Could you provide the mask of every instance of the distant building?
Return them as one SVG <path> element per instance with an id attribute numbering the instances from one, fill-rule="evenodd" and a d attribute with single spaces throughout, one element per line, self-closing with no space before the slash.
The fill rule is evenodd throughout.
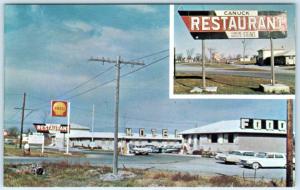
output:
<path id="1" fill-rule="evenodd" d="M 3 136 L 5 137 L 9 136 L 9 134 L 8 130 L 4 129 L 3 132 Z"/>
<path id="2" fill-rule="evenodd" d="M 213 53 L 212 54 L 212 60 L 217 61 L 215 62 L 220 62 L 223 57 L 222 56 L 220 53 L 215 52 Z"/>
<path id="3" fill-rule="evenodd" d="M 242 62 L 250 62 L 251 61 L 251 57 L 250 56 L 247 56 L 239 58 L 239 61 Z"/>
<path id="4" fill-rule="evenodd" d="M 284 49 L 274 49 L 274 64 L 277 65 L 295 65 L 296 61 L 296 55 L 294 50 L 290 50 L 288 51 Z M 259 51 L 258 49 L 257 64 L 262 65 L 270 65 L 270 61 L 271 53 L 270 49 L 260 49 Z"/>
<path id="5" fill-rule="evenodd" d="M 247 119 L 242 119 L 240 120 L 236 120 L 222 121 L 191 129 L 180 132 L 183 138 L 183 143 L 188 145 L 193 150 L 201 150 L 199 149 L 207 150 L 215 152 L 219 151 L 242 150 L 260 151 L 273 152 L 285 152 L 286 148 L 286 122 L 284 121 L 271 120 Z"/>

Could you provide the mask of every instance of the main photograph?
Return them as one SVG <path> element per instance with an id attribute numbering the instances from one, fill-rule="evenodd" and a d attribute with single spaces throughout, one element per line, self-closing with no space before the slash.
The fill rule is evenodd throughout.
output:
<path id="1" fill-rule="evenodd" d="M 225 187 L 229 186 L 244 187 L 267 187 L 293 185 L 295 171 L 293 169 L 294 135 L 293 130 L 295 113 L 292 100 L 199 100 L 169 99 L 169 5 L 54 5 L 6 4 L 4 21 L 5 75 L 4 145 L 4 187 L 60 187 L 64 186 L 79 187 L 89 186 L 98 187 L 114 186 L 119 187 L 155 187 L 159 186 L 176 187 Z M 289 174 L 286 179 L 287 170 Z"/>

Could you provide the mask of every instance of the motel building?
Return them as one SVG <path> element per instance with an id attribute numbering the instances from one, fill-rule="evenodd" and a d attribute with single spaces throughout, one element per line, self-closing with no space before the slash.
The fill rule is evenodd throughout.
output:
<path id="1" fill-rule="evenodd" d="M 278 120 L 270 120 L 256 119 L 242 118 L 239 120 L 233 120 L 221 121 L 191 129 L 180 132 L 179 134 L 181 134 L 183 139 L 183 146 L 187 153 L 191 154 L 195 150 L 200 150 L 216 152 L 221 151 L 242 150 L 246 150 L 258 152 L 286 152 L 286 121 Z"/>
<path id="2" fill-rule="evenodd" d="M 296 62 L 296 55 L 294 50 L 278 49 L 274 49 L 274 63 L 275 65 L 279 65 L 294 66 Z M 257 64 L 262 65 L 270 65 L 271 50 L 269 49 L 264 49 L 266 48 L 258 50 L 257 63 Z"/>
<path id="3" fill-rule="evenodd" d="M 167 129 L 163 129 L 159 131 L 155 129 L 152 129 L 148 131 L 146 129 L 142 128 L 139 129 L 139 133 L 132 133 L 132 128 L 126 128 L 125 133 L 118 133 L 119 141 L 119 147 L 124 147 L 129 144 L 134 145 L 154 145 L 160 147 L 170 145 L 182 145 L 182 139 L 177 133 L 176 129 L 174 134 L 169 134 Z M 69 136 L 70 142 L 70 147 L 80 147 L 89 148 L 90 144 L 93 140 L 96 148 L 100 148 L 104 150 L 113 150 L 114 142 L 114 132 L 91 132 L 89 127 L 84 126 L 72 123 Z M 54 139 L 53 142 L 53 146 L 59 147 L 61 148 L 66 145 L 66 141 L 68 134 L 57 132 L 53 135 Z"/>

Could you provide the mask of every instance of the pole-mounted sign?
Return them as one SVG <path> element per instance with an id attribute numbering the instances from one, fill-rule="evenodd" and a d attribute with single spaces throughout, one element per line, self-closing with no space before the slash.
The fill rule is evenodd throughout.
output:
<path id="1" fill-rule="evenodd" d="M 246 10 L 226 10 L 204 11 L 182 11 L 178 11 L 178 12 L 192 36 L 195 39 L 222 39 L 257 38 L 263 38 L 267 39 L 272 38 L 287 38 L 287 12 L 279 11 L 268 11 Z"/>
<path id="2" fill-rule="evenodd" d="M 36 128 L 37 132 L 42 133 L 50 133 L 52 131 L 59 131 L 61 133 L 68 133 L 69 129 L 68 125 L 62 124 L 53 124 L 37 123 L 33 123 L 34 127 Z"/>
<path id="3" fill-rule="evenodd" d="M 68 102 L 66 101 L 51 101 L 51 116 L 54 117 L 67 117 L 68 113 Z"/>

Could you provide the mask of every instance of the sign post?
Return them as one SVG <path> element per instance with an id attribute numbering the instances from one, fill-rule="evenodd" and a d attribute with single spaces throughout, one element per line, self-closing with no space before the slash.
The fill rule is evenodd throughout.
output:
<path id="1" fill-rule="evenodd" d="M 33 133 L 33 134 L 28 136 L 28 144 L 41 144 L 42 148 L 41 153 L 44 154 L 44 134 L 42 133 Z"/>
<path id="2" fill-rule="evenodd" d="M 274 87 L 275 83 L 275 77 L 274 66 L 275 68 L 274 63 L 274 54 L 273 41 L 271 35 L 270 38 L 270 47 L 271 55 L 270 59 L 271 69 L 271 74 L 272 76 L 271 83 Z"/>
<path id="3" fill-rule="evenodd" d="M 202 86 L 205 91 L 206 88 L 206 80 L 205 76 L 206 78 L 205 73 L 205 42 L 203 38 L 202 43 L 202 82 L 203 82 Z"/>
<path id="4" fill-rule="evenodd" d="M 54 100 L 56 101 L 51 101 L 51 113 L 52 117 L 67 117 L 67 135 L 65 135 L 67 138 L 66 154 L 69 154 L 69 145 L 70 127 L 70 102 L 64 101 L 57 100 L 59 101 Z"/>

